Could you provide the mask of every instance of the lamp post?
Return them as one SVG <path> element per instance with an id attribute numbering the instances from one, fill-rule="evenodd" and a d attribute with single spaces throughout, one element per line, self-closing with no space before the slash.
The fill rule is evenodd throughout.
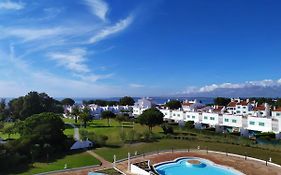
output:
<path id="1" fill-rule="evenodd" d="M 128 172 L 130 172 L 130 153 L 128 151 Z"/>

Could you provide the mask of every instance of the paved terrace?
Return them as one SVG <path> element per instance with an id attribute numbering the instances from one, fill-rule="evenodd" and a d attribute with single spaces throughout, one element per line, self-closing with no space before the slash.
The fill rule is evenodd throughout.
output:
<path id="1" fill-rule="evenodd" d="M 230 156 L 214 153 L 208 153 L 208 155 L 206 151 L 199 151 L 197 152 L 185 152 L 163 153 L 151 155 L 143 157 L 136 158 L 131 160 L 132 163 L 134 163 L 146 160 L 150 160 L 152 165 L 153 164 L 160 163 L 160 162 L 167 161 L 172 161 L 177 158 L 180 157 L 198 157 L 207 159 L 212 161 L 216 163 L 217 164 L 232 167 L 237 170 L 247 175 L 281 175 L 281 168 L 271 165 L 266 166 L 265 162 L 260 162 L 252 160 Z M 118 164 L 117 168 L 124 172 L 128 175 L 132 175 L 127 170 L 127 161 L 125 161 Z"/>

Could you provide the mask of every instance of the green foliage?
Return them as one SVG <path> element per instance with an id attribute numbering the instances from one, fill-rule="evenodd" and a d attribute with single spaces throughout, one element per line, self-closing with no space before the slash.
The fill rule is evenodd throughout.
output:
<path id="1" fill-rule="evenodd" d="M 143 125 L 147 125 L 148 126 L 150 131 L 152 131 L 152 127 L 159 125 L 163 123 L 163 119 L 164 117 L 163 113 L 158 110 L 158 109 L 155 108 L 151 108 L 146 110 L 138 117 L 138 122 Z"/>
<path id="2" fill-rule="evenodd" d="M 80 113 L 79 107 L 76 105 L 74 106 L 73 106 L 71 114 L 74 115 L 75 119 L 75 123 L 77 123 L 78 117 L 78 116 Z"/>
<path id="3" fill-rule="evenodd" d="M 119 134 L 120 138 L 122 142 L 125 142 L 127 138 L 127 134 L 123 129 Z"/>
<path id="4" fill-rule="evenodd" d="M 93 141 L 95 146 L 98 147 L 100 147 L 105 146 L 108 139 L 108 136 L 104 135 L 98 135 L 93 132 L 90 132 L 88 135 L 89 140 Z"/>
<path id="5" fill-rule="evenodd" d="M 79 121 L 80 119 L 83 123 L 84 128 L 88 127 L 87 126 L 87 123 L 90 119 L 90 110 L 86 107 L 82 110 L 83 111 L 79 113 Z"/>
<path id="6" fill-rule="evenodd" d="M 278 107 L 281 107 L 281 98 L 279 98 L 279 100 L 278 98 L 275 105 Z"/>
<path id="7" fill-rule="evenodd" d="M 110 126 L 109 121 L 110 118 L 115 118 L 116 116 L 113 112 L 109 111 L 104 111 L 101 113 L 101 117 L 104 119 L 107 119 L 108 126 Z"/>
<path id="8" fill-rule="evenodd" d="M 129 121 L 129 115 L 127 114 L 120 114 L 116 116 L 116 120 L 120 123 L 122 122 Z"/>
<path id="9" fill-rule="evenodd" d="M 268 132 L 264 133 L 260 133 L 255 136 L 258 138 L 264 139 L 270 141 L 271 140 L 275 140 L 276 137 L 275 133 L 271 132 Z"/>
<path id="10" fill-rule="evenodd" d="M 66 98 L 64 99 L 60 102 L 64 105 L 67 105 L 72 106 L 76 103 L 75 102 L 73 99 L 69 98 Z"/>
<path id="11" fill-rule="evenodd" d="M 176 100 L 172 100 L 168 102 L 164 105 L 170 109 L 178 109 L 182 107 L 182 105 L 180 101 Z"/>
<path id="12" fill-rule="evenodd" d="M 28 117 L 29 117 L 34 114 L 38 114 L 44 112 L 46 112 L 63 113 L 63 109 L 60 103 L 56 100 L 55 100 L 44 93 L 31 92 L 26 95 L 27 96 L 17 98 L 10 101 L 9 104 L 9 108 L 12 114 L 13 118 L 23 120 Z"/>
<path id="13" fill-rule="evenodd" d="M 214 104 L 216 105 L 223 106 L 227 106 L 231 101 L 231 99 L 230 98 L 218 97 L 214 99 Z"/>
<path id="14" fill-rule="evenodd" d="M 4 134 L 8 134 L 8 138 L 10 138 L 10 135 L 15 134 L 17 131 L 14 126 L 14 123 L 13 125 L 9 125 L 4 127 L 3 130 L 3 132 Z"/>
<path id="15" fill-rule="evenodd" d="M 184 127 L 187 129 L 192 129 L 196 126 L 194 126 L 194 121 L 190 121 L 186 122 Z"/>
<path id="16" fill-rule="evenodd" d="M 167 134 L 165 135 L 169 134 L 173 134 L 174 132 L 173 127 L 169 125 L 166 123 L 165 124 L 161 124 L 163 125 L 161 126 L 163 130 L 164 134 Z"/>
<path id="17" fill-rule="evenodd" d="M 19 132 L 23 138 L 30 138 L 32 143 L 34 143 L 39 144 L 41 147 L 45 144 L 50 144 L 53 148 L 63 149 L 65 145 L 66 137 L 63 132 L 65 127 L 64 123 L 61 118 L 61 115 L 52 113 L 43 113 L 39 114 L 36 114 L 28 118 L 22 123 L 17 126 L 21 128 Z"/>
<path id="18" fill-rule="evenodd" d="M 89 132 L 85 129 L 80 129 L 79 132 L 80 136 L 82 140 L 86 140 L 88 138 Z"/>
<path id="19" fill-rule="evenodd" d="M 129 106 L 133 106 L 135 102 L 133 98 L 128 96 L 126 96 L 124 97 L 119 100 L 119 105 L 125 106 L 128 105 Z"/>
<path id="20" fill-rule="evenodd" d="M 147 130 L 143 132 L 143 138 L 145 142 L 150 142 L 155 140 L 152 133 L 149 131 Z"/>

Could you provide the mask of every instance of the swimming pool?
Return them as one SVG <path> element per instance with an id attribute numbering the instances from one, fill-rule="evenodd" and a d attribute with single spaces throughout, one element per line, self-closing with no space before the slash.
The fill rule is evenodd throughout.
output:
<path id="1" fill-rule="evenodd" d="M 177 159 L 173 162 L 168 162 L 159 164 L 154 166 L 154 168 L 159 175 L 184 175 L 182 174 L 191 175 L 242 175 L 243 173 L 237 171 L 231 168 L 226 167 L 218 165 L 208 160 L 200 158 L 190 157 L 188 158 L 181 158 Z"/>

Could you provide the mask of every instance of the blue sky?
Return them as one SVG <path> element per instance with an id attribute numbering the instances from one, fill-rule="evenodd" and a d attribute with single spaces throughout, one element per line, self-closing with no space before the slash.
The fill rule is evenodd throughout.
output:
<path id="1" fill-rule="evenodd" d="M 137 96 L 156 96 L 182 94 L 189 94 L 196 95 L 200 93 L 208 93 L 220 89 L 225 91 L 232 90 L 239 90 L 250 87 L 281 88 L 281 11 L 281 2 L 277 0 L 266 1 L 262 0 L 194 0 L 188 1 L 148 0 L 39 0 L 0 0 L 0 97 L 12 97 L 23 95 L 32 90 L 44 92 L 57 97 L 103 97 L 128 95 Z"/>

